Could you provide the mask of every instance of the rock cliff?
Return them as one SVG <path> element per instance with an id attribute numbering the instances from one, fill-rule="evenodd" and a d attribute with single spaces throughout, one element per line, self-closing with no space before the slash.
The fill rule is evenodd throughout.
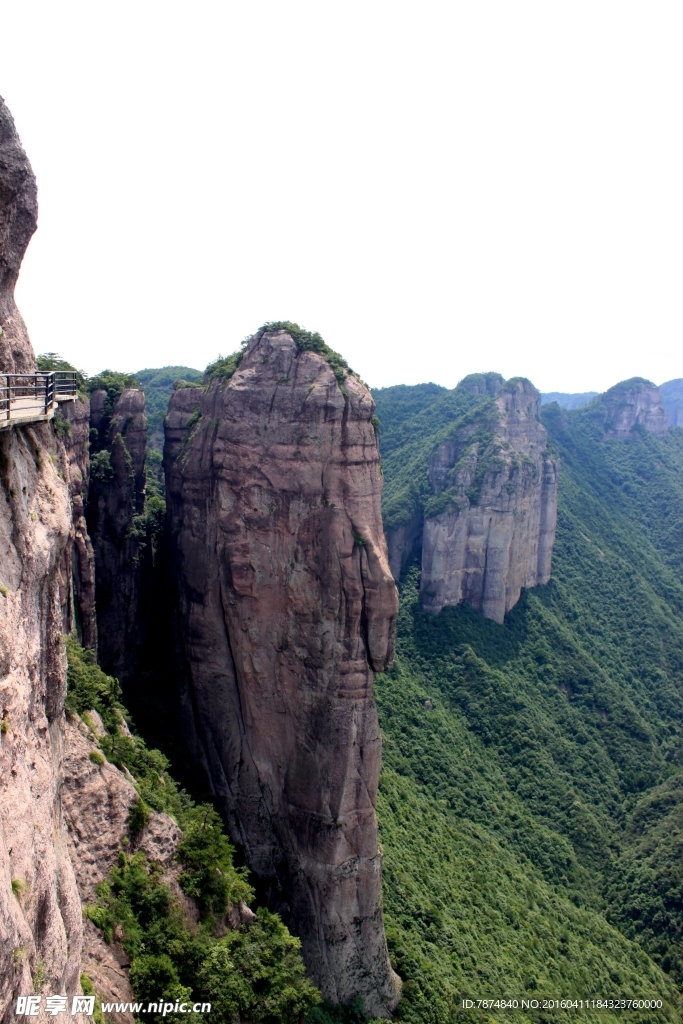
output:
<path id="1" fill-rule="evenodd" d="M 499 623 L 519 599 L 522 589 L 549 581 L 557 512 L 558 459 L 548 452 L 546 431 L 539 419 L 540 395 L 528 381 L 519 378 L 506 382 L 491 380 L 486 392 L 491 396 L 484 405 L 455 425 L 449 436 L 436 447 L 430 459 L 429 480 L 433 496 L 425 502 L 422 547 L 421 601 L 424 609 L 434 612 L 465 601 Z"/>
<path id="2" fill-rule="evenodd" d="M 0 97 L 0 367 L 3 373 L 35 372 L 35 360 L 25 325 L 14 300 L 14 291 L 22 259 L 37 225 L 37 193 L 34 175 L 22 147 L 11 115 Z"/>
<path id="3" fill-rule="evenodd" d="M 659 386 L 659 389 L 670 427 L 683 427 L 683 378 L 673 380 L 669 381 Z"/>
<path id="4" fill-rule="evenodd" d="M 31 994 L 80 995 L 83 966 L 102 973 L 101 991 L 127 991 L 120 969 L 98 935 L 92 934 L 85 950 L 82 905 L 115 859 L 135 790 L 112 765 L 97 766 L 88 758 L 93 745 L 82 736 L 83 723 L 68 722 L 64 710 L 67 666 L 63 635 L 75 626 L 89 645 L 96 644 L 93 596 L 94 566 L 83 512 L 88 480 L 88 402 L 79 400 L 63 406 L 55 421 L 0 430 L 0 1021 L 15 1020 L 13 1004 L 17 996 Z M 35 181 L 5 106 L 0 102 L 0 274 L 3 335 L 0 341 L 0 373 L 34 369 L 35 361 L 26 330 L 14 304 L 13 289 L 26 244 L 35 226 Z M 72 793 L 78 792 L 78 814 L 73 813 Z M 36 1020 L 48 1020 L 43 1009 Z M 69 1017 L 84 1024 L 85 1016 Z M 119 806 L 119 817 L 109 812 Z"/>
<path id="5" fill-rule="evenodd" d="M 652 383 L 641 378 L 633 378 L 615 385 L 597 399 L 605 409 L 605 430 L 607 436 L 621 440 L 628 440 L 634 438 L 636 429 L 641 428 L 660 437 L 668 432 L 667 416 L 659 389 Z"/>
<path id="6" fill-rule="evenodd" d="M 173 393 L 166 422 L 166 467 L 169 522 L 178 589 L 181 654 L 185 672 L 184 717 L 190 749 L 204 765 L 237 842 L 242 846 L 251 869 L 270 884 L 271 901 L 301 938 L 306 967 L 325 995 L 343 1004 L 360 992 L 370 1013 L 387 1014 L 397 1003 L 397 981 L 389 965 L 381 908 L 381 866 L 375 814 L 381 743 L 373 694 L 373 672 L 385 669 L 392 661 L 397 603 L 396 589 L 389 569 L 380 513 L 381 478 L 371 395 L 358 379 L 329 364 L 321 353 L 304 349 L 285 331 L 261 331 L 251 339 L 231 379 L 215 379 L 207 389 L 185 388 Z"/>
<path id="7" fill-rule="evenodd" d="M 144 579 L 146 548 L 146 531 L 142 521 L 145 499 L 145 453 L 147 428 L 144 393 L 138 388 L 127 388 L 113 399 L 104 389 L 93 391 L 90 401 L 90 425 L 94 438 L 87 518 L 87 524 L 95 554 L 99 662 L 105 671 L 125 682 L 134 672 L 144 624 L 140 603 Z"/>
<path id="8" fill-rule="evenodd" d="M 64 597 L 70 587 L 63 570 L 72 521 L 67 482 L 63 478 L 69 463 L 48 424 L 3 430 L 0 436 L 0 715 L 0 1020 L 10 1019 L 12 998 L 33 991 L 35 977 L 43 975 L 56 991 L 79 992 L 82 933 L 81 909 L 58 799 L 63 751 L 62 708 L 66 679 L 65 652 L 58 639 L 64 624 Z M 35 226 L 36 206 L 35 181 L 6 107 L 0 100 L 0 315 L 3 332 L 0 341 L 0 373 L 34 369 L 35 361 L 25 328 L 15 306 L 13 291 L 22 257 Z"/>

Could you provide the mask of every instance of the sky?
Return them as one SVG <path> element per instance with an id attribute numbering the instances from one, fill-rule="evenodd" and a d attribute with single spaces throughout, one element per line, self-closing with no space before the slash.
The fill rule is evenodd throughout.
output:
<path id="1" fill-rule="evenodd" d="M 372 387 L 433 381 L 452 388 L 466 373 L 490 370 L 529 377 L 542 391 L 599 391 L 636 374 L 660 382 L 683 376 L 683 60 L 683 5 L 674 2 L 481 0 L 420 1 L 196 0 L 116 0 L 0 0 L 0 91 L 11 111 L 39 182 L 39 226 L 24 261 L 16 295 L 37 352 L 55 351 L 89 373 L 174 364 L 201 368 L 271 319 L 289 319 L 320 333 Z"/>

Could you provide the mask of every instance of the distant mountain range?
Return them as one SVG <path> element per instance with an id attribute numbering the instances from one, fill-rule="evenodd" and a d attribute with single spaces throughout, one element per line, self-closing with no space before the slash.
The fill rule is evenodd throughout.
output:
<path id="1" fill-rule="evenodd" d="M 575 409 L 585 405 L 599 394 L 593 391 L 582 393 L 566 393 L 554 392 L 541 394 L 542 404 L 546 404 L 556 402 L 564 409 Z"/>

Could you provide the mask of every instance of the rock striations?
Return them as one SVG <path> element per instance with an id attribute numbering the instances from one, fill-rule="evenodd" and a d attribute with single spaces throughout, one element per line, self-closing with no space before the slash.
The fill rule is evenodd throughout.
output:
<path id="1" fill-rule="evenodd" d="M 468 417 L 433 452 L 430 463 L 429 478 L 434 497 L 426 503 L 422 549 L 421 599 L 424 610 L 435 611 L 465 601 L 499 623 L 519 599 L 522 589 L 549 581 L 557 514 L 558 460 L 548 452 L 546 431 L 539 419 L 540 395 L 528 380 L 517 378 L 496 387 L 496 395 L 476 415 Z"/>
<path id="2" fill-rule="evenodd" d="M 35 361 L 25 325 L 15 303 L 14 290 L 23 256 L 37 225 L 37 194 L 35 178 L 27 157 L 23 150 L 10 113 L 0 97 L 0 370 L 5 373 L 31 373 L 35 371 Z"/>
<path id="3" fill-rule="evenodd" d="M 63 707 L 66 684 L 66 657 L 61 638 L 71 610 L 70 546 L 73 524 L 70 491 L 75 461 L 47 423 L 4 430 L 0 435 L 0 819 L 0 1020 L 9 1020 L 14 996 L 32 992 L 42 978 L 53 993 L 79 993 L 83 928 L 77 883 L 68 851 L 67 833 L 59 798 L 63 770 L 65 725 Z M 0 100 L 0 311 L 3 333 L 0 343 L 0 373 L 35 369 L 35 360 L 26 331 L 14 304 L 13 290 L 24 250 L 35 227 L 36 199 L 34 178 L 6 109 Z"/>
<path id="4" fill-rule="evenodd" d="M 76 627 L 86 645 L 96 646 L 93 553 L 83 515 L 89 476 L 89 411 L 87 399 L 66 404 L 52 424 L 18 425 L 0 432 L 0 1022 L 15 1020 L 14 1003 L 18 995 L 38 994 L 70 997 L 81 993 L 81 972 L 88 971 L 101 995 L 130 1000 L 132 994 L 121 964 L 90 923 L 84 940 L 83 906 L 117 858 L 132 802 L 138 797 L 135 788 L 113 765 L 92 763 L 95 735 L 77 717 L 67 721 L 64 706 L 68 670 L 63 635 Z M 0 99 L 0 313 L 4 335 L 0 339 L 0 373 L 35 369 L 35 358 L 23 322 L 14 306 L 13 289 L 25 247 L 35 226 L 35 182 L 8 112 Z M 139 841 L 149 856 L 162 862 L 177 845 L 179 830 L 165 815 L 154 815 Z M 118 1014 L 116 1024 L 133 1024 L 131 1014 Z M 88 1018 L 80 1013 L 68 1019 L 84 1024 Z M 49 1020 L 43 1008 L 36 1020 Z"/>
<path id="5" fill-rule="evenodd" d="M 605 409 L 605 428 L 606 436 L 620 440 L 631 440 L 638 428 L 659 436 L 666 434 L 668 430 L 668 418 L 659 389 L 652 383 L 642 378 L 633 378 L 615 385 L 596 400 Z"/>
<path id="6" fill-rule="evenodd" d="M 683 377 L 666 382 L 659 386 L 659 391 L 662 397 L 662 402 L 667 413 L 668 423 L 670 427 L 679 427 L 683 428 Z"/>
<path id="7" fill-rule="evenodd" d="M 381 866 L 375 812 L 381 743 L 373 692 L 373 674 L 392 663 L 398 594 L 389 569 L 380 511 L 381 477 L 371 394 L 355 376 L 344 376 L 315 351 L 303 350 L 285 331 L 261 331 L 249 341 L 238 369 L 230 379 L 215 379 L 208 389 L 184 388 L 173 393 L 166 422 L 166 469 L 172 543 L 179 594 L 179 624 L 186 678 L 184 714 L 190 748 L 206 769 L 229 822 L 251 868 L 270 883 L 272 900 L 301 939 L 308 971 L 327 997 L 343 1004 L 360 992 L 370 1013 L 387 1015 L 398 1002 L 397 980 L 389 965 L 381 907 Z"/>

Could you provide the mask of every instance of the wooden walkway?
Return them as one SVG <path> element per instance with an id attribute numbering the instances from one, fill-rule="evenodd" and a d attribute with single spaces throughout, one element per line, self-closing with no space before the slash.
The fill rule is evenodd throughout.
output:
<path id="1" fill-rule="evenodd" d="M 45 422 L 52 419 L 60 402 L 76 400 L 77 394 L 76 373 L 68 371 L 55 371 L 50 373 L 40 372 L 33 374 L 0 374 L 0 430 L 14 426 L 34 422 Z"/>

